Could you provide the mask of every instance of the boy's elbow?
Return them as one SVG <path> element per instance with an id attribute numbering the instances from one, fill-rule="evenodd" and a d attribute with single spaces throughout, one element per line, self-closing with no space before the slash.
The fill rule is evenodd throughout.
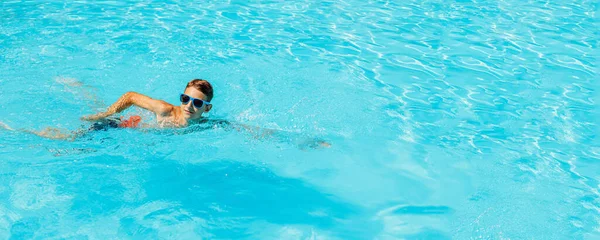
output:
<path id="1" fill-rule="evenodd" d="M 132 91 L 128 91 L 121 97 L 123 100 L 129 104 L 134 104 L 141 94 Z"/>
<path id="2" fill-rule="evenodd" d="M 124 94 L 123 95 L 123 96 L 127 96 L 130 97 L 134 96 L 138 94 L 137 92 L 129 91 Z"/>

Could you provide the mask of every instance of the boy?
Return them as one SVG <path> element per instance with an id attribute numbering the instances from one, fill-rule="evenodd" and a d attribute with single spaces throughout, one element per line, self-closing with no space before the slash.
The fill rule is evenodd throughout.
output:
<path id="1" fill-rule="evenodd" d="M 238 130 L 244 129 L 248 131 L 258 138 L 262 137 L 271 136 L 277 132 L 282 133 L 285 132 L 249 126 L 244 124 L 233 124 L 225 120 L 207 120 L 202 118 L 202 113 L 209 112 L 212 108 L 213 88 L 208 81 L 200 79 L 194 79 L 187 83 L 183 94 L 180 95 L 181 105 L 177 106 L 173 105 L 162 100 L 158 100 L 135 92 L 128 92 L 124 94 L 104 112 L 82 117 L 81 119 L 87 121 L 92 121 L 95 123 L 87 130 L 81 130 L 69 133 L 63 133 L 59 130 L 54 128 L 47 128 L 39 132 L 28 130 L 20 130 L 31 133 L 44 137 L 54 139 L 68 139 L 73 140 L 93 130 L 105 130 L 109 128 L 133 128 L 140 127 L 141 116 L 132 116 L 127 120 L 112 118 L 108 118 L 112 115 L 121 112 L 134 105 L 150 111 L 156 114 L 158 127 L 185 127 L 194 123 L 208 123 L 219 126 L 228 126 Z M 309 139 L 302 142 L 302 147 L 308 147 L 312 148 L 321 147 L 329 147 L 330 143 L 317 139 Z M 14 130 L 4 123 L 0 122 L 0 127 L 10 130 Z M 151 126 L 154 124 L 143 124 Z"/>
<path id="2" fill-rule="evenodd" d="M 204 112 L 209 112 L 212 107 L 211 101 L 213 97 L 213 89 L 211 85 L 208 81 L 199 79 L 194 79 L 187 84 L 183 94 L 180 95 L 180 100 L 182 104 L 180 106 L 176 106 L 161 100 L 157 100 L 135 92 L 128 92 L 123 95 L 104 112 L 93 115 L 82 117 L 82 120 L 91 121 L 96 121 L 103 120 L 112 115 L 120 112 L 134 105 L 155 113 L 159 127 L 186 127 L 192 122 L 198 122 Z M 129 127 L 137 127 L 142 119 L 138 116 L 133 116 L 126 120 L 119 122 L 117 120 L 111 119 L 103 125 L 95 125 L 91 127 L 96 130 L 108 124 L 108 126 Z"/>
<path id="3" fill-rule="evenodd" d="M 30 133 L 43 137 L 53 139 L 64 139 L 73 140 L 93 130 L 105 130 L 109 128 L 133 128 L 140 127 L 141 116 L 132 116 L 128 119 L 109 118 L 109 116 L 123 111 L 133 105 L 146 109 L 155 113 L 157 121 L 157 127 L 185 127 L 192 123 L 200 122 L 202 114 L 209 111 L 212 107 L 211 101 L 213 96 L 213 89 L 211 85 L 208 81 L 199 79 L 194 79 L 187 84 L 183 94 L 180 95 L 181 106 L 175 106 L 164 101 L 153 99 L 147 96 L 134 92 L 128 92 L 122 95 L 115 103 L 108 107 L 107 111 L 83 117 L 80 119 L 94 122 L 90 128 L 86 130 L 81 130 L 65 133 L 58 129 L 49 127 L 41 131 L 35 131 L 23 129 L 18 130 Z M 209 122 L 221 125 L 230 123 L 222 120 L 214 120 Z M 16 130 L 1 122 L 0 122 L 0 129 Z M 156 126 L 153 124 L 144 124 L 144 126 Z M 246 128 L 245 124 L 240 126 Z M 75 85 L 81 85 L 79 82 Z M 207 122 L 203 118 L 203 122 Z"/>

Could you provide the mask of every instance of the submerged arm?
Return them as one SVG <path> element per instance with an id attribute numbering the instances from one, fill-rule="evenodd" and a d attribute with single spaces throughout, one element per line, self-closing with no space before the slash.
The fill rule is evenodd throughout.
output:
<path id="1" fill-rule="evenodd" d="M 211 128 L 217 127 L 234 129 L 238 131 L 243 131 L 248 133 L 256 139 L 274 139 L 285 142 L 291 142 L 297 144 L 301 149 L 314 148 L 328 148 L 332 144 L 322 139 L 308 136 L 303 136 L 302 134 L 298 133 L 281 130 L 266 128 L 258 127 L 240 123 L 231 122 L 226 120 L 218 119 L 214 119 L 212 120 L 206 120 L 202 123 L 205 123 Z"/>
<path id="2" fill-rule="evenodd" d="M 303 136 L 302 134 L 288 131 L 265 128 L 255 126 L 251 126 L 246 124 L 237 123 L 232 125 L 233 128 L 239 131 L 244 130 L 254 136 L 254 138 L 259 139 L 273 138 L 282 141 L 295 143 L 300 149 L 317 148 L 327 148 L 331 146 L 331 143 L 319 138 L 316 138 L 308 136 Z"/>
<path id="3" fill-rule="evenodd" d="M 123 95 L 113 104 L 107 109 L 107 111 L 92 115 L 82 117 L 82 120 L 93 121 L 99 120 L 120 112 L 134 105 L 146 109 L 155 113 L 158 115 L 164 115 L 169 112 L 170 112 L 173 106 L 165 101 L 153 99 L 145 95 L 134 92 L 128 92 Z"/>

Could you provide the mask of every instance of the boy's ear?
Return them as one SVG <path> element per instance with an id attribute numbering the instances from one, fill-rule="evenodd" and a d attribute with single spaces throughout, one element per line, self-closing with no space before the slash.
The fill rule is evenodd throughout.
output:
<path id="1" fill-rule="evenodd" d="M 208 104 L 205 110 L 205 112 L 209 112 L 212 108 L 212 104 L 209 105 Z"/>

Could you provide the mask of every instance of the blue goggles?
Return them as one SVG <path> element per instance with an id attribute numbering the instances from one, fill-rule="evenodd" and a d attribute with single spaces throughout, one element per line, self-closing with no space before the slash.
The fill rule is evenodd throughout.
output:
<path id="1" fill-rule="evenodd" d="M 180 100 L 183 104 L 187 104 L 191 99 L 193 104 L 196 108 L 200 108 L 204 105 L 210 105 L 210 102 L 195 98 L 191 97 L 190 96 L 185 94 L 181 94 L 180 96 Z"/>

